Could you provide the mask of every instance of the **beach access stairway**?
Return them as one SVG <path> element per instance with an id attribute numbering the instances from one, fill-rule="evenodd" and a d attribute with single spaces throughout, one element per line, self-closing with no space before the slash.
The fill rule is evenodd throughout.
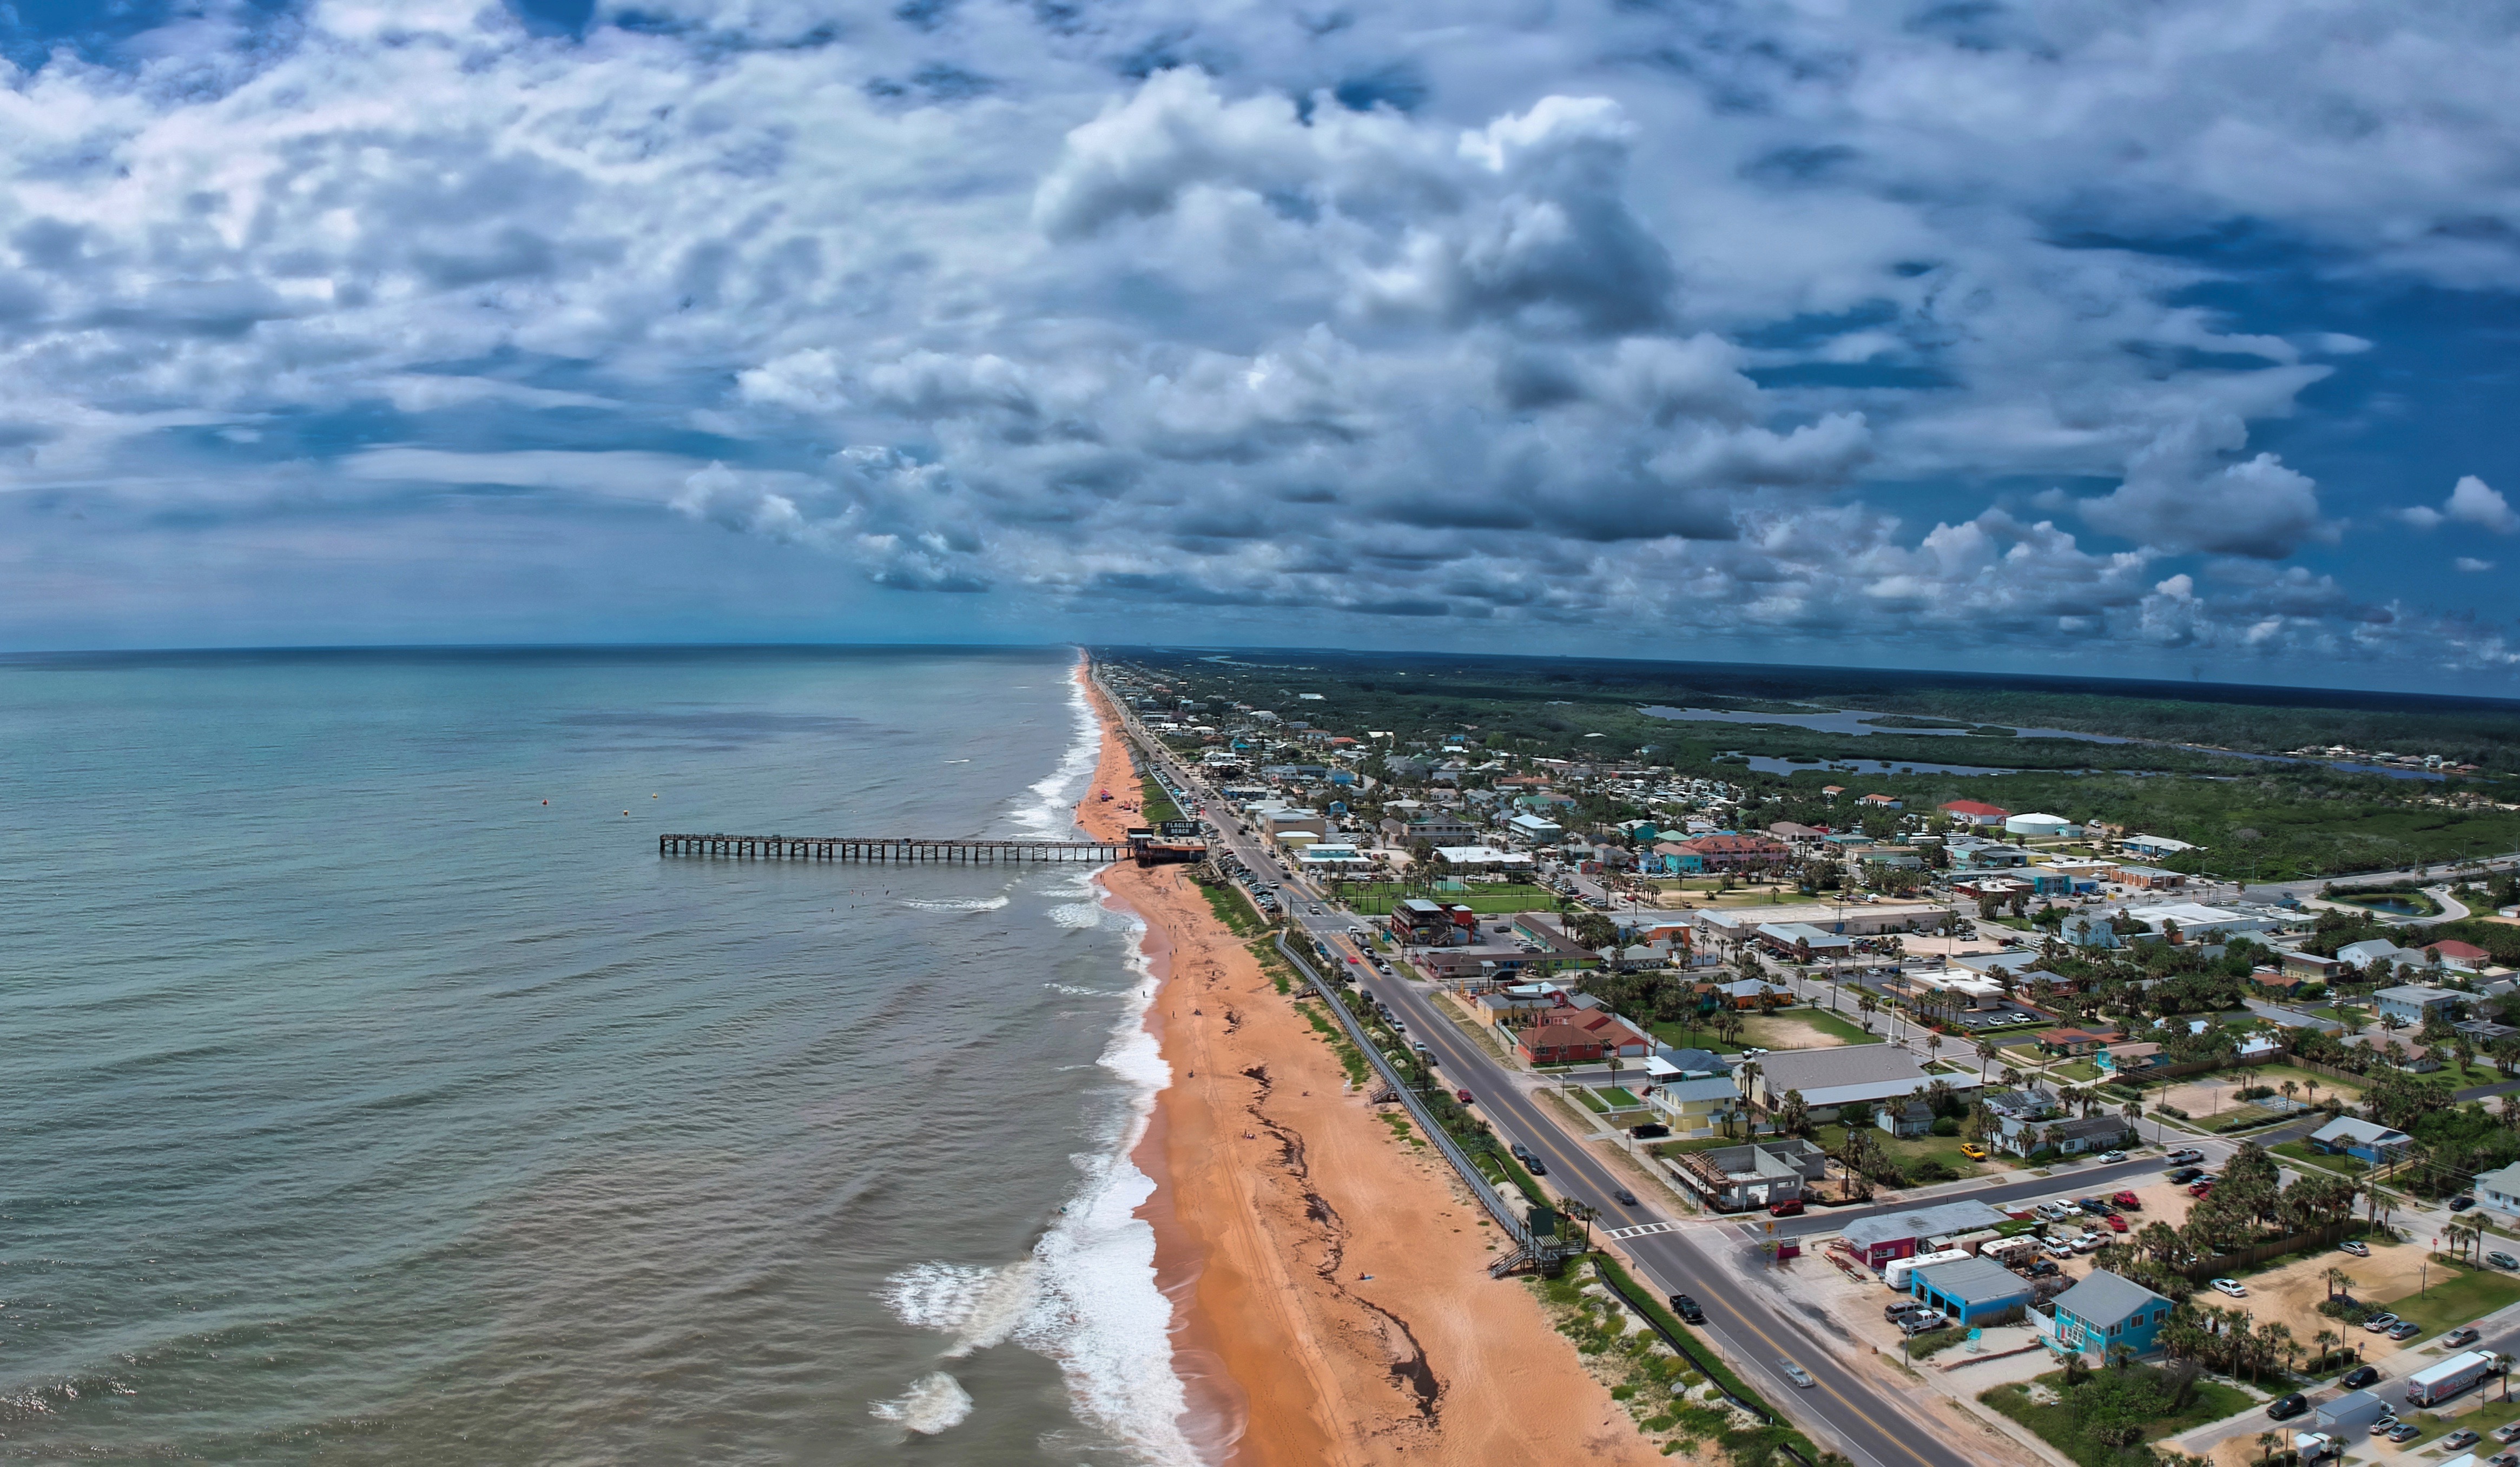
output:
<path id="1" fill-rule="evenodd" d="M 1128 859 L 1134 854 L 1131 843 L 1089 841 L 827 837 L 729 834 L 665 833 L 658 836 L 658 856 L 723 857 L 735 859 L 978 864 L 1084 861 L 1106 864 Z"/>
<path id="2" fill-rule="evenodd" d="M 1568 1250 L 1554 1239 L 1536 1238 L 1524 1219 L 1520 1218 L 1433 1116 L 1342 1000 L 1333 986 L 1280 932 L 1275 945 L 1328 1003 L 1353 1043 L 1375 1071 L 1385 1088 L 1404 1105 L 1424 1135 L 1432 1141 L 1502 1230 L 1512 1240 L 1514 1247 L 1492 1263 L 1489 1271 L 1497 1277 L 1526 1265 L 1552 1266 Z"/>

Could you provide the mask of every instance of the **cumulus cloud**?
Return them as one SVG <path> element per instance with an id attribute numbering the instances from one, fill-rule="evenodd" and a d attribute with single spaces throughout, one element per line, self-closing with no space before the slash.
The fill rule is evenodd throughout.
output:
<path id="1" fill-rule="evenodd" d="M 1037 633 L 1128 608 L 1305 615 L 1373 640 L 1381 618 L 1739 636 L 2330 657 L 2375 650 L 2419 623 L 2380 590 L 2302 565 L 2364 509 L 2268 447 L 2264 429 L 2372 339 L 2317 322 L 2249 320 L 2210 253 L 2168 244 L 2264 226 L 2345 274 L 2462 289 L 2520 289 L 2520 192 L 2503 161 L 2520 42 L 2503 19 L 2350 3 L 2309 17 L 2271 1 L 1855 14 L 1464 0 L 1438 28 L 1392 9 L 1337 17 L 1149 0 L 1094 8 L 919 3 L 841 14 L 798 0 L 654 0 L 598 7 L 582 38 L 533 34 L 498 5 L 322 0 L 281 25 L 159 30 L 101 62 L 63 53 L 1 86 L 0 495 L 146 506 L 151 535 L 293 520 L 387 559 L 451 504 L 532 503 L 597 544 L 630 515 L 724 554 L 745 544 L 889 591 L 964 593 Z M 2520 529 L 2505 499 L 2473 477 L 2409 522 Z"/>
<path id="2" fill-rule="evenodd" d="M 2466 524 L 2498 534 L 2520 533 L 2520 511 L 2515 511 L 2501 494 L 2474 475 L 2465 475 L 2456 482 L 2449 499 L 2439 510 L 2428 506 L 2408 507 L 2396 512 L 2403 520 L 2419 528 L 2432 529 L 2446 523 Z"/>

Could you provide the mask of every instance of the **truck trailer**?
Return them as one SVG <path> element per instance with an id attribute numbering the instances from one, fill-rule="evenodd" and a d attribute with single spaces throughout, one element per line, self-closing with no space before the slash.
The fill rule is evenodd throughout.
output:
<path id="1" fill-rule="evenodd" d="M 2497 1372 L 2498 1356 L 2490 1352 L 2473 1351 L 2460 1354 L 2410 1377 L 2406 1385 L 2405 1400 L 2417 1406 L 2427 1407 L 2455 1396 Z"/>

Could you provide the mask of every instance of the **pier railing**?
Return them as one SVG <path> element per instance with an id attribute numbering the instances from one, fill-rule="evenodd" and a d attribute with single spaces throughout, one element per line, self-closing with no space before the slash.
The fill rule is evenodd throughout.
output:
<path id="1" fill-rule="evenodd" d="M 1080 861 L 1107 863 L 1128 859 L 1133 852 L 1126 842 L 1024 840 L 952 840 L 913 838 L 817 837 L 780 835 L 667 833 L 658 835 L 658 856 L 700 856 L 739 859 L 988 864 L 1011 862 Z"/>
<path id="2" fill-rule="evenodd" d="M 1275 942 L 1280 952 L 1290 960 L 1328 1003 L 1349 1037 L 1370 1063 L 1502 1229 L 1512 1239 L 1517 1248 L 1507 1258 L 1545 1262 L 1551 1254 L 1550 1246 L 1535 1237 L 1525 1220 L 1517 1215 L 1434 1116 L 1343 1001 L 1335 988 L 1291 945 L 1282 930 Z"/>

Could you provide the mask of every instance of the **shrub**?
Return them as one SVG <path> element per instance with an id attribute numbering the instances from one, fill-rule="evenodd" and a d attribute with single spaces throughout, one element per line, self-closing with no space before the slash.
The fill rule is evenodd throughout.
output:
<path id="1" fill-rule="evenodd" d="M 1932 1124 L 1931 1131 L 1934 1135 L 1948 1137 L 1959 1135 L 1960 1124 L 1958 1120 L 1947 1116 L 1938 1118 Z"/>

